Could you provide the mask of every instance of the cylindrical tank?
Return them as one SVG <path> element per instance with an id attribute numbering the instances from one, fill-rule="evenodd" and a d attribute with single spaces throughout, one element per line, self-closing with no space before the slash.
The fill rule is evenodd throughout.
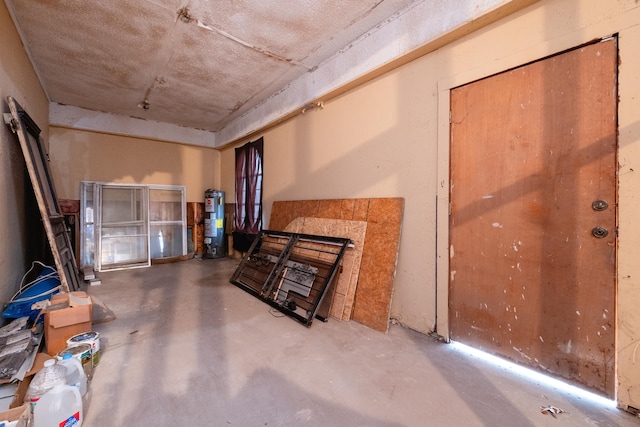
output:
<path id="1" fill-rule="evenodd" d="M 224 235 L 224 192 L 212 189 L 205 190 L 205 205 L 204 228 L 204 245 L 205 249 L 203 257 L 208 258 L 219 258 L 225 256 Z"/>

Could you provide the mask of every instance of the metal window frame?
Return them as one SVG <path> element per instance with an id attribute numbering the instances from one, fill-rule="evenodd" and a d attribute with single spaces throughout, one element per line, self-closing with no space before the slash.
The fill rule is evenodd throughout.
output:
<path id="1" fill-rule="evenodd" d="M 181 235 L 182 249 L 180 256 L 183 256 L 187 254 L 187 223 L 186 200 L 186 186 L 174 185 L 161 185 L 152 184 L 148 185 L 148 210 L 149 234 L 151 234 L 151 227 L 155 226 L 170 225 L 180 225 L 182 231 Z M 154 190 L 165 191 L 180 192 L 181 200 L 181 216 L 180 220 L 151 220 L 150 216 L 151 212 L 151 207 L 150 205 L 152 201 L 152 193 Z M 151 246 L 149 250 L 151 257 Z"/>
<path id="2" fill-rule="evenodd" d="M 87 257 L 86 239 L 90 237 L 86 233 L 86 227 L 88 223 L 86 220 L 87 188 L 92 187 L 93 221 L 94 228 L 93 235 L 93 265 L 89 265 L 97 271 L 112 271 L 133 268 L 142 268 L 151 266 L 150 230 L 152 225 L 176 225 L 181 224 L 182 231 L 181 235 L 182 249 L 182 256 L 186 255 L 187 251 L 186 194 L 186 187 L 178 185 L 142 184 L 105 182 L 99 181 L 81 181 L 81 203 L 82 211 L 80 216 L 81 226 L 81 258 L 84 262 Z M 104 224 L 102 220 L 102 189 L 107 188 L 116 188 L 116 187 L 141 189 L 143 196 L 143 220 L 136 223 L 144 223 L 146 231 L 146 239 L 147 259 L 139 262 L 126 263 L 115 265 L 115 264 L 104 267 L 100 258 L 102 250 L 102 228 Z M 154 190 L 162 190 L 179 191 L 181 195 L 182 216 L 180 221 L 151 221 L 149 217 L 150 192 Z"/>

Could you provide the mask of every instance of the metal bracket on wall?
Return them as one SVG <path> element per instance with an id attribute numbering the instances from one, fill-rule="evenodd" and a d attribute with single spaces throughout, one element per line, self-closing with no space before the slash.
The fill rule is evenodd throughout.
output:
<path id="1" fill-rule="evenodd" d="M 316 316 L 325 322 L 328 316 L 332 286 L 344 254 L 351 241 L 347 238 L 341 238 L 263 230 L 259 234 L 232 276 L 230 282 L 251 294 L 290 317 L 309 327 Z"/>

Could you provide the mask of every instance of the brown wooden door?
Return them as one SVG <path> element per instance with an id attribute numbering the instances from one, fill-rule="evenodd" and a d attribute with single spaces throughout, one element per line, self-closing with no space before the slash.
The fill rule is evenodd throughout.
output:
<path id="1" fill-rule="evenodd" d="M 451 90 L 451 186 L 449 308 L 451 338 L 576 383 L 610 397 L 614 396 L 615 341 L 616 251 L 617 44 L 614 38 L 555 56 Z"/>

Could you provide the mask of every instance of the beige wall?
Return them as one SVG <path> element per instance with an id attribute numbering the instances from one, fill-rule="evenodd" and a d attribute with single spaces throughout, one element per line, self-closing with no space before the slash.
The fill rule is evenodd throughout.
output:
<path id="1" fill-rule="evenodd" d="M 393 315 L 417 330 L 429 331 L 434 329 L 435 295 L 434 288 L 435 245 L 433 239 L 436 185 L 436 138 L 426 138 L 425 133 L 436 133 L 436 84 L 422 79 L 423 71 L 420 67 L 408 66 L 390 73 L 345 95 L 325 103 L 324 109 L 309 111 L 265 133 L 264 187 L 265 220 L 267 228 L 272 201 L 279 200 L 390 197 L 405 197 L 404 218 Z M 227 149 L 222 154 L 222 184 L 225 191 L 233 191 L 234 149 Z"/>
<path id="2" fill-rule="evenodd" d="M 32 192 L 30 183 L 25 181 L 25 169 L 23 157 L 16 138 L 2 120 L 0 120 L 0 279 L 0 303 L 7 301 L 17 290 L 21 278 L 32 261 L 26 255 L 28 245 L 26 228 L 34 226 L 26 220 L 25 203 L 25 192 Z M 9 112 L 6 96 L 12 96 L 21 104 L 42 129 L 45 140 L 48 133 L 48 101 L 27 56 L 4 3 L 0 2 L 0 108 L 2 113 Z"/>
<path id="3" fill-rule="evenodd" d="M 203 201 L 205 189 L 219 187 L 219 173 L 220 153 L 214 149 L 136 138 L 57 127 L 50 127 L 50 155 L 52 163 L 52 170 L 59 198 L 80 199 L 80 182 L 84 180 L 121 183 L 155 184 L 166 185 L 185 185 L 187 201 Z"/>
<path id="4" fill-rule="evenodd" d="M 640 227 L 632 221 L 640 208 L 640 175 L 640 105 L 640 8 L 635 0 L 550 0 L 540 2 L 501 21 L 409 63 L 339 97 L 326 102 L 324 110 L 313 110 L 265 131 L 264 199 L 267 227 L 272 202 L 276 200 L 370 197 L 405 197 L 405 211 L 392 311 L 393 316 L 409 327 L 427 333 L 437 327 L 440 334 L 447 335 L 448 235 L 448 97 L 450 88 L 616 33 L 620 33 L 620 168 L 619 215 L 620 221 L 618 322 L 619 400 L 621 406 L 640 407 L 640 370 L 633 357 L 640 344 L 640 265 L 637 261 L 640 244 Z M 222 150 L 222 189 L 231 194 L 233 190 L 233 148 Z"/>

